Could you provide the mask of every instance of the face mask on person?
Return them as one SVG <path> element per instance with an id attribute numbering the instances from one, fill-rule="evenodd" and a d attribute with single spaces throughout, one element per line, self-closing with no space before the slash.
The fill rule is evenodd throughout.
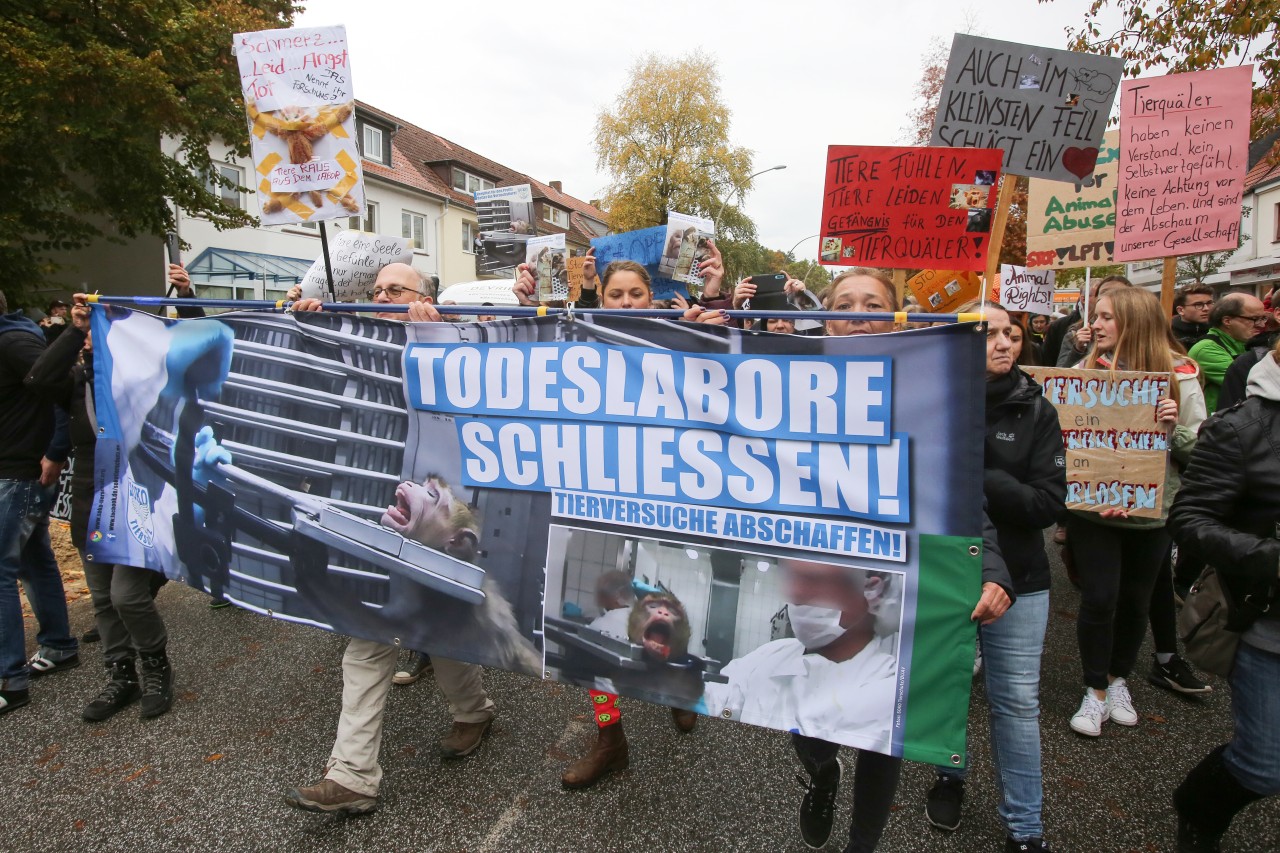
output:
<path id="1" fill-rule="evenodd" d="M 788 604 L 788 617 L 796 639 L 800 641 L 805 649 L 821 649 L 835 641 L 845 634 L 847 630 L 839 624 L 843 613 L 838 609 L 808 605 Z"/>

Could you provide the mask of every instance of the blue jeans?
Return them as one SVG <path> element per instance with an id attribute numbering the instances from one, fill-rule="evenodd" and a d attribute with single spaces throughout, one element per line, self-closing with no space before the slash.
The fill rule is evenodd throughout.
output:
<path id="1" fill-rule="evenodd" d="M 1043 795 L 1039 721 L 1039 691 L 1041 660 L 1049 613 L 1049 594 L 1048 590 L 1019 595 L 1013 606 L 997 621 L 979 629 L 989 710 L 991 752 L 1001 796 L 999 813 L 1009 836 L 1019 841 L 1043 837 L 1042 810 Z M 939 774 L 963 779 L 967 771 L 940 767 Z"/>
<path id="2" fill-rule="evenodd" d="M 0 480 L 0 681 L 6 689 L 19 690 L 27 687 L 29 677 L 23 623 L 17 583 L 21 581 L 38 622 L 37 642 L 43 647 L 60 651 L 76 651 L 79 642 L 71 635 L 62 579 L 50 543 L 48 531 L 48 512 L 53 496 L 53 489 L 44 489 L 37 480 Z"/>
<path id="3" fill-rule="evenodd" d="M 1270 796 L 1280 794 L 1280 722 L 1280 656 L 1241 642 L 1230 677 L 1232 714 L 1234 726 L 1233 736 L 1223 755 L 1224 762 L 1239 783 L 1255 793 Z"/>

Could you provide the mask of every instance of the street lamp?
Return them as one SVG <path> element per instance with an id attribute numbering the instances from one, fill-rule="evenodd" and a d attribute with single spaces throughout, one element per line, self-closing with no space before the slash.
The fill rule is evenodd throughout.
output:
<path id="1" fill-rule="evenodd" d="M 816 234 L 805 237 L 796 242 L 786 254 L 791 255 L 798 246 L 802 243 L 806 241 L 820 236 L 820 234 Z"/>
<path id="2" fill-rule="evenodd" d="M 722 202 L 715 217 L 714 221 L 718 229 L 718 224 L 722 213 L 729 200 L 741 191 L 743 185 L 735 184 L 733 190 Z M 787 169 L 786 165 L 778 165 L 757 172 L 749 176 L 743 183 L 747 183 L 756 177 L 771 171 Z"/>

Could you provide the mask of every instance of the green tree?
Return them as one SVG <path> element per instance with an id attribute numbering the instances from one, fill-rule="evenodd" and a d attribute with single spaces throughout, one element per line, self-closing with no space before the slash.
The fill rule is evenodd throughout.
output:
<path id="1" fill-rule="evenodd" d="M 1126 76 L 1135 77 L 1145 73 L 1194 71 L 1250 62 L 1255 63 L 1252 140 L 1279 126 L 1276 107 L 1280 88 L 1280 43 L 1277 38 L 1280 21 L 1280 0 L 1165 0 L 1156 4 L 1147 0 L 1092 0 L 1080 28 L 1067 28 L 1070 49 L 1116 56 L 1124 60 Z M 1119 28 L 1107 35 L 1103 21 L 1114 11 L 1121 19 Z"/>
<path id="2" fill-rule="evenodd" d="M 236 62 L 231 50 L 233 33 L 287 26 L 295 10 L 291 0 L 89 0 L 19 0 L 7 3 L 0 17 L 0 168 L 7 184 L 4 204 L 0 206 L 0 265 L 14 301 L 55 272 L 60 254 L 100 239 L 162 234 L 174 225 L 169 199 L 224 229 L 252 224 L 253 217 L 224 205 L 205 185 L 212 168 L 207 147 L 216 138 L 237 144 L 239 156 L 248 156 L 248 137 Z M 159 140 L 166 135 L 182 139 L 178 159 L 163 155 Z"/>
<path id="3" fill-rule="evenodd" d="M 673 60 L 657 55 L 644 56 L 632 69 L 630 82 L 617 99 L 613 108 L 602 111 L 597 117 L 595 145 L 598 166 L 612 176 L 605 198 L 610 226 L 617 232 L 665 224 L 668 210 L 715 218 L 722 202 L 732 194 L 737 203 L 750 188 L 751 152 L 730 142 L 730 111 L 721 99 L 719 75 L 713 60 L 693 53 Z M 736 204 L 726 204 L 716 227 L 721 237 L 744 242 L 755 237 L 755 226 Z"/>

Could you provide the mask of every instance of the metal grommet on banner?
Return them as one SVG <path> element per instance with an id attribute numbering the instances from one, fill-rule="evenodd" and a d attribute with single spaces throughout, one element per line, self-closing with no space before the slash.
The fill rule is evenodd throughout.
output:
<path id="1" fill-rule="evenodd" d="M 968 549 L 969 555 L 976 557 L 980 555 L 980 550 L 979 546 L 975 545 L 971 545 Z"/>
<path id="2" fill-rule="evenodd" d="M 98 432 L 100 434 L 105 434 L 105 427 L 99 427 Z"/>
<path id="3" fill-rule="evenodd" d="M 958 766 L 961 764 L 962 758 L 959 754 L 952 754 L 951 759 L 950 758 L 952 764 Z"/>
<path id="4" fill-rule="evenodd" d="M 544 678 L 549 680 L 552 676 L 550 671 L 546 670 L 545 672 L 544 670 Z"/>
<path id="5" fill-rule="evenodd" d="M 722 716 L 726 719 L 732 719 L 732 711 L 727 708 L 722 711 Z"/>
<path id="6" fill-rule="evenodd" d="M 274 617 L 274 612 L 271 608 L 266 611 L 269 617 Z"/>
<path id="7" fill-rule="evenodd" d="M 401 640 L 398 637 L 393 639 L 393 645 L 397 646 L 398 648 L 401 644 Z"/>

